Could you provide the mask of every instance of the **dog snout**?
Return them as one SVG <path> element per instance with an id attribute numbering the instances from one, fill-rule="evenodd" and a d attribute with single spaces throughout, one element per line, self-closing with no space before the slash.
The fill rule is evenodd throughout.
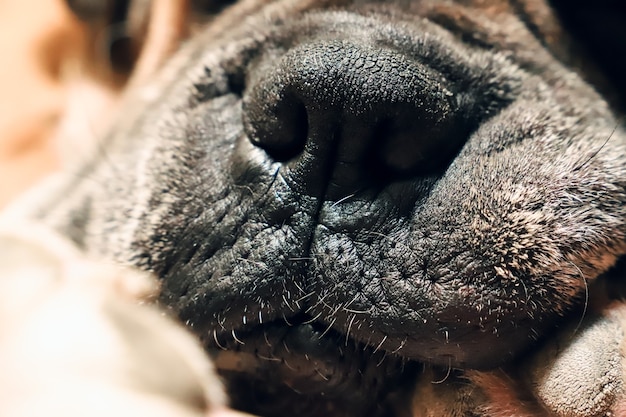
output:
<path id="1" fill-rule="evenodd" d="M 332 200 L 369 187 L 409 177 L 430 175 L 442 172 L 449 164 L 464 142 L 467 135 L 454 85 L 434 69 L 395 50 L 344 41 L 326 41 L 301 46 L 287 53 L 276 65 L 266 65 L 262 75 L 252 82 L 244 96 L 243 107 L 244 129 L 250 141 L 263 149 L 275 160 L 283 163 L 292 180 L 309 195 L 322 196 Z"/>

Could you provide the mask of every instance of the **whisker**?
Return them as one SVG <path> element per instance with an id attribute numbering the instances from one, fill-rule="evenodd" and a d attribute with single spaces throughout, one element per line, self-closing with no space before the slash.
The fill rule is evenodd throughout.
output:
<path id="1" fill-rule="evenodd" d="M 376 365 L 376 367 L 380 367 L 384 362 L 387 356 L 387 352 L 385 351 L 383 351 L 383 354 L 380 360 Z"/>
<path id="2" fill-rule="evenodd" d="M 239 339 L 237 337 L 234 328 L 231 332 L 233 339 L 238 343 L 242 345 L 245 345 L 245 343 Z"/>
<path id="3" fill-rule="evenodd" d="M 214 328 L 213 333 L 213 338 L 217 346 L 222 350 L 226 351 L 228 349 L 222 345 L 219 341 L 217 334 L 217 332 Z"/>
<path id="4" fill-rule="evenodd" d="M 336 321 L 336 318 L 333 318 L 333 319 L 329 324 L 322 334 L 319 335 L 318 339 L 322 339 L 330 330 Z"/>
<path id="5" fill-rule="evenodd" d="M 617 122 L 613 128 L 611 132 L 601 146 L 589 156 L 587 160 L 573 169 L 573 171 L 577 171 L 583 168 L 584 167 L 594 159 L 602 150 L 613 136 L 617 129 L 620 123 L 621 122 Z"/>
<path id="6" fill-rule="evenodd" d="M 399 352 L 405 345 L 407 341 L 406 337 L 395 350 L 390 353 L 395 354 Z"/>
<path id="7" fill-rule="evenodd" d="M 352 326 L 356 317 L 356 315 L 352 315 L 348 325 L 345 337 L 345 346 L 348 346 L 349 336 L 351 329 Z"/>
<path id="8" fill-rule="evenodd" d="M 374 350 L 373 353 L 379 352 L 378 351 L 382 346 L 387 339 L 388 337 L 386 334 L 378 345 Z"/>
<path id="9" fill-rule="evenodd" d="M 323 379 L 326 381 L 329 381 L 329 378 L 324 375 L 316 368 L 315 370 L 318 375 Z"/>
<path id="10" fill-rule="evenodd" d="M 321 312 L 317 314 L 317 315 L 306 321 L 302 322 L 302 324 L 308 324 L 312 323 L 316 321 L 321 317 L 322 313 L 323 312 Z"/>
<path id="11" fill-rule="evenodd" d="M 585 295 L 583 310 L 580 318 L 575 328 L 574 329 L 573 334 L 576 334 L 582 325 L 582 324 L 587 312 L 589 301 L 589 289 L 587 280 L 584 276 L 582 271 L 576 264 L 571 261 L 568 262 L 578 271 L 584 285 Z"/>
<path id="12" fill-rule="evenodd" d="M 446 381 L 449 377 L 451 373 L 451 360 L 452 359 L 448 358 L 448 365 L 447 370 L 445 375 L 442 380 L 436 381 L 431 381 L 432 384 L 440 384 Z"/>
<path id="13" fill-rule="evenodd" d="M 338 200 L 331 205 L 331 208 L 333 208 L 342 203 L 348 200 L 356 195 L 356 193 L 352 193 Z"/>
<path id="14" fill-rule="evenodd" d="M 263 355 L 257 353 L 256 356 L 257 357 L 260 359 L 273 362 L 280 362 L 283 361 L 279 358 L 263 356 Z"/>

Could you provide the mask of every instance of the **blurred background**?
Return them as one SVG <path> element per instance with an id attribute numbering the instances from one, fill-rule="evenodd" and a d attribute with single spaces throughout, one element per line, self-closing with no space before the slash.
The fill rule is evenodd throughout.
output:
<path id="1" fill-rule="evenodd" d="M 82 49 L 84 27 L 73 17 L 62 0 L 0 0 L 0 208 L 17 193 L 33 183 L 43 175 L 58 166 L 53 139 L 65 98 L 62 76 L 62 66 L 67 58 L 80 53 Z"/>

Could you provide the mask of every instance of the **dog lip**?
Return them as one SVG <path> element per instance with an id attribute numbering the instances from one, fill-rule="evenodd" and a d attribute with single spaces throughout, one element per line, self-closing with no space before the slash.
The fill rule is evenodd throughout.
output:
<path id="1" fill-rule="evenodd" d="M 332 402 L 336 401 L 351 408 L 368 406 L 394 389 L 407 368 L 406 360 L 365 346 L 328 327 L 325 323 L 313 321 L 305 315 L 299 314 L 291 318 L 291 323 L 281 320 L 254 326 L 246 330 L 225 331 L 214 336 L 214 348 L 210 350 L 215 366 L 225 379 L 231 390 L 237 390 L 237 380 L 260 381 L 254 389 L 258 395 L 270 397 L 274 395 L 298 395 L 302 402 L 318 397 L 320 401 Z M 261 409 L 254 408 L 248 411 L 260 413 Z"/>
<path id="2" fill-rule="evenodd" d="M 279 322 L 257 326 L 247 331 L 231 331 L 229 342 L 220 341 L 217 335 L 214 342 L 222 347 L 212 354 L 217 368 L 223 372 L 251 374 L 269 382 L 273 380 L 278 381 L 301 393 L 312 393 L 324 391 L 330 386 L 342 383 L 343 379 L 350 378 L 350 369 L 343 369 L 347 359 L 344 351 L 337 342 L 339 334 L 320 331 L 321 326 L 316 323 L 299 324 L 290 326 Z"/>

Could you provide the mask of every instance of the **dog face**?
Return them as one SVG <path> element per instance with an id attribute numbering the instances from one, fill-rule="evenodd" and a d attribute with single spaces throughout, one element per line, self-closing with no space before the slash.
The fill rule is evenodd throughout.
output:
<path id="1" fill-rule="evenodd" d="M 420 363 L 459 368 L 490 368 L 510 362 L 583 305 L 589 286 L 626 252 L 626 136 L 601 96 L 556 58 L 556 49 L 504 1 L 341 1 L 287 0 L 268 3 L 247 1 L 221 14 L 187 44 L 153 80 L 129 93 L 119 121 L 104 141 L 103 150 L 58 195 L 63 197 L 45 215 L 87 251 L 153 271 L 162 279 L 162 299 L 203 340 L 232 388 L 234 398 L 268 414 L 291 410 L 336 409 L 369 410 Z"/>

